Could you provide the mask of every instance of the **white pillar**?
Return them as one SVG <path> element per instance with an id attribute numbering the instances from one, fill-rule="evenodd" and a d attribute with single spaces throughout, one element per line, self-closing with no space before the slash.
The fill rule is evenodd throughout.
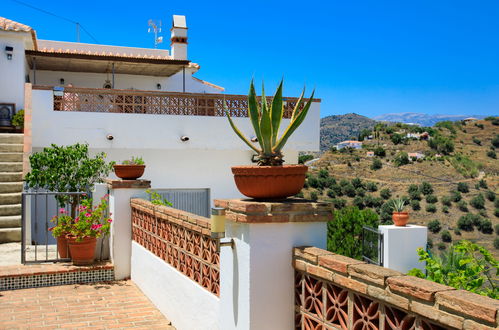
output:
<path id="1" fill-rule="evenodd" d="M 426 249 L 427 241 L 427 227 L 415 225 L 400 226 L 390 225 L 382 225 L 377 228 L 383 233 L 383 266 L 395 270 L 406 273 L 415 267 L 424 271 L 425 263 L 419 261 L 419 257 L 417 253 L 417 248 L 421 248 Z"/>
<path id="2" fill-rule="evenodd" d="M 327 221 L 332 219 L 330 207 L 322 203 L 301 202 L 297 208 L 289 203 L 263 203 L 232 200 L 230 201 L 214 201 L 217 206 L 227 208 L 226 237 L 234 239 L 234 249 L 227 246 L 221 247 L 220 276 L 220 329 L 259 329 L 286 330 L 294 328 L 294 282 L 295 272 L 292 266 L 293 247 L 308 245 L 326 249 Z M 255 213 L 257 209 L 262 210 Z"/>
<path id="3" fill-rule="evenodd" d="M 108 180 L 109 194 L 109 208 L 112 220 L 110 238 L 110 256 L 114 267 L 115 279 L 118 280 L 129 278 L 131 274 L 131 244 L 132 240 L 131 229 L 131 214 L 130 199 L 139 195 L 150 187 L 150 181 L 142 180 Z"/>

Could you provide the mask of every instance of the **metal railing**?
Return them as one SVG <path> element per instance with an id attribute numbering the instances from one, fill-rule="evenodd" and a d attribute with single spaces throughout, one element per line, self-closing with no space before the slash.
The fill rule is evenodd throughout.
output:
<path id="1" fill-rule="evenodd" d="M 79 202 L 83 197 L 91 198 L 91 192 L 56 192 L 32 190 L 22 191 L 22 213 L 21 218 L 22 222 L 21 237 L 21 264 L 48 262 L 66 261 L 70 259 L 61 259 L 58 253 L 58 245 L 56 240 L 49 229 L 57 224 L 57 217 L 55 223 L 51 223 L 51 219 L 60 213 L 60 208 L 64 209 L 67 213 L 73 216 L 77 216 L 79 212 L 78 210 Z M 70 200 L 72 199 L 76 202 L 75 207 L 73 207 L 73 215 Z"/>
<path id="2" fill-rule="evenodd" d="M 383 267 L 383 233 L 377 229 L 367 226 L 363 226 L 362 231 L 362 254 L 363 260 L 369 263 L 378 265 Z"/>

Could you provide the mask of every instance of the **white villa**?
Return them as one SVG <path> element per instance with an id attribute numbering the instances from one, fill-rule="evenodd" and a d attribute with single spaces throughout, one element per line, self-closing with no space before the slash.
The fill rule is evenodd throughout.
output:
<path id="1" fill-rule="evenodd" d="M 27 156 L 52 144 L 63 145 L 87 142 L 93 152 L 106 151 L 109 160 L 120 161 L 140 155 L 146 163 L 144 178 L 152 181 L 153 188 L 209 188 L 212 199 L 240 197 L 232 178 L 230 165 L 251 164 L 253 154 L 232 131 L 223 110 L 224 98 L 237 124 L 246 135 L 253 136 L 247 113 L 247 97 L 243 95 L 226 95 L 223 88 L 195 77 L 201 67 L 188 58 L 188 29 L 185 16 L 174 15 L 171 31 L 171 50 L 151 49 L 44 40 L 39 40 L 34 29 L 29 26 L 0 17 L 0 104 L 13 104 L 15 111 L 25 108 L 24 153 L 24 172 L 28 168 Z M 286 164 L 297 163 L 298 151 L 319 151 L 320 100 L 315 100 L 306 120 L 290 139 L 284 151 Z M 296 98 L 286 98 L 288 119 Z M 283 120 L 284 128 L 290 119 Z M 9 117 L 13 114 L 4 112 L 4 116 Z"/>
<path id="2" fill-rule="evenodd" d="M 361 149 L 364 142 L 352 140 L 346 140 L 348 141 L 343 141 L 339 143 L 336 145 L 336 149 L 339 150 L 344 148 Z"/>

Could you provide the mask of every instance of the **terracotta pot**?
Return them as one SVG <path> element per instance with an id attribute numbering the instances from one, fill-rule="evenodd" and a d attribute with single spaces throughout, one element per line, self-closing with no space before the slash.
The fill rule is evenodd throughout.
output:
<path id="1" fill-rule="evenodd" d="M 393 212 L 392 215 L 392 219 L 396 227 L 397 226 L 406 226 L 407 223 L 409 219 L 409 213 L 407 212 Z"/>
<path id="2" fill-rule="evenodd" d="M 114 170 L 116 175 L 117 176 L 122 179 L 127 180 L 135 180 L 143 175 L 145 169 L 145 165 L 113 165 Z"/>
<path id="3" fill-rule="evenodd" d="M 62 235 L 62 236 L 57 237 L 57 248 L 59 256 L 62 259 L 70 258 L 69 246 L 68 245 L 66 235 Z"/>
<path id="4" fill-rule="evenodd" d="M 238 189 L 243 195 L 256 199 L 283 199 L 290 196 L 296 195 L 303 187 L 305 181 L 305 177 L 308 167 L 304 165 L 285 165 L 281 166 L 236 166 L 231 168 L 234 175 L 235 182 Z"/>
<path id="5" fill-rule="evenodd" d="M 85 237 L 80 241 L 76 241 L 76 238 L 72 236 L 66 236 L 68 243 L 71 257 L 74 265 L 88 265 L 93 263 L 95 254 L 96 242 L 96 238 L 92 237 Z"/>

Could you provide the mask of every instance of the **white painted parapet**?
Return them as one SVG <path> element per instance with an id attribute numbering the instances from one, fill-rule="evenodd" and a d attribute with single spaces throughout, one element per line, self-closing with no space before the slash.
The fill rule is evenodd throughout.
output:
<path id="1" fill-rule="evenodd" d="M 110 237 L 110 257 L 114 266 L 115 276 L 115 280 L 120 280 L 130 278 L 131 272 L 131 248 L 132 244 L 131 221 L 131 214 L 130 199 L 142 193 L 150 187 L 150 181 L 142 180 L 107 180 L 109 191 L 109 208 L 112 218 Z"/>
<path id="2" fill-rule="evenodd" d="M 419 257 L 417 253 L 417 248 L 421 248 L 426 249 L 427 241 L 427 227 L 415 225 L 400 226 L 390 225 L 383 225 L 378 227 L 379 231 L 383 234 L 383 266 L 395 270 L 406 273 L 415 267 L 424 271 L 425 263 L 419 261 Z"/>
<path id="3" fill-rule="evenodd" d="M 221 247 L 220 282 L 220 329 L 256 329 L 261 330 L 270 329 L 275 330 L 294 329 L 294 270 L 292 266 L 293 248 L 297 246 L 312 245 L 321 248 L 326 248 L 327 221 L 333 219 L 330 206 L 324 203 L 313 203 L 297 199 L 279 203 L 268 203 L 245 200 L 215 200 L 215 206 L 226 208 L 226 237 L 234 240 L 234 247 L 225 246 Z"/>

